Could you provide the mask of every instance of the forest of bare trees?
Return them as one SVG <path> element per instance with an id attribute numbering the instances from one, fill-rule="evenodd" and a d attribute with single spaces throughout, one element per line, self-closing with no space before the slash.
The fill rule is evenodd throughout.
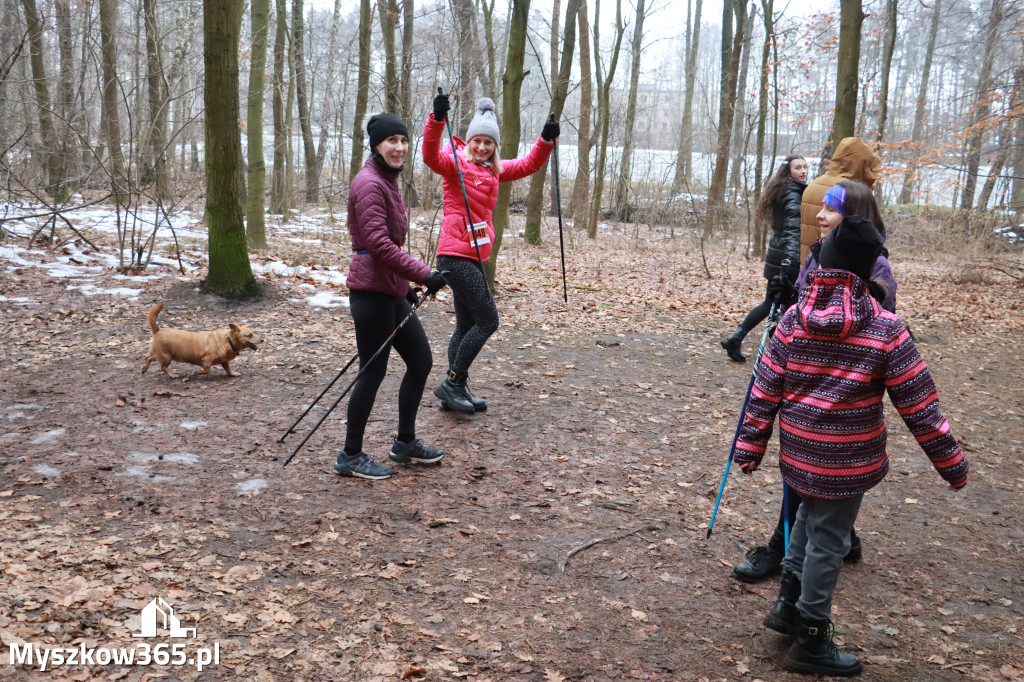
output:
<path id="1" fill-rule="evenodd" d="M 344 196 L 347 180 L 362 164 L 364 123 L 373 112 L 393 109 L 407 120 L 416 157 L 419 133 L 438 85 L 453 94 L 452 121 L 456 134 L 467 126 L 479 95 L 499 102 L 504 157 L 532 143 L 550 112 L 561 118 L 560 160 L 568 224 L 594 238 L 601 219 L 660 224 L 671 230 L 698 227 L 706 238 L 745 222 L 727 216 L 752 204 L 779 156 L 797 152 L 812 160 L 812 175 L 837 139 L 854 133 L 876 146 L 884 162 L 879 194 L 884 203 L 946 206 L 951 228 L 968 237 L 1001 221 L 1019 224 L 1024 206 L 1024 5 L 1020 0 L 871 0 L 816 3 L 814 10 L 771 2 L 665 0 L 449 0 L 316 0 L 180 0 L 4 0 L 0 38 L 0 171 L 4 221 L 14 220 L 28 203 L 50 212 L 56 229 L 65 208 L 104 201 L 123 214 L 122 266 L 143 267 L 153 239 L 127 218 L 138 205 L 156 205 L 168 221 L 177 203 L 205 196 L 213 290 L 238 292 L 251 285 L 252 275 L 232 252 L 266 246 L 264 214 L 288 215 Z M 495 218 L 498 248 L 510 208 L 525 204 L 528 242 L 544 239 L 539 216 L 550 208 L 544 175 L 502 190 Z M 409 206 L 434 209 L 438 183 L 410 163 L 402 183 Z"/>

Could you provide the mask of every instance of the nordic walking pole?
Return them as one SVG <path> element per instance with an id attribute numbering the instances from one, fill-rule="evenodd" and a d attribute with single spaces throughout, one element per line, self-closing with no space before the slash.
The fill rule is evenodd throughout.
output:
<path id="1" fill-rule="evenodd" d="M 789 486 L 783 479 L 783 503 L 784 525 L 784 556 L 788 554 L 789 537 L 790 529 L 790 523 L 788 518 L 789 498 Z"/>
<path id="2" fill-rule="evenodd" d="M 567 304 L 567 290 L 564 247 L 562 214 L 560 196 L 558 153 L 557 137 L 552 140 L 553 146 L 553 164 L 555 184 L 556 201 L 558 214 L 561 259 L 561 263 L 563 282 L 563 299 Z M 551 112 L 549 121 L 556 121 L 555 114 Z"/>
<path id="3" fill-rule="evenodd" d="M 471 239 L 474 245 L 481 270 L 485 268 L 481 257 L 474 223 L 463 178 L 449 118 L 446 116 L 445 121 L 453 155 L 453 160 L 455 164 L 470 226 Z M 443 90 L 439 85 L 438 90 L 438 95 L 444 95 Z M 490 294 L 489 288 L 486 293 Z"/>
<path id="4" fill-rule="evenodd" d="M 314 426 L 302 441 L 285 461 L 283 466 L 287 466 L 299 451 L 353 387 L 366 370 L 382 352 L 390 346 L 397 334 L 414 314 L 423 301 L 428 297 L 426 291 L 416 302 L 409 313 L 398 325 L 383 344 L 360 369 L 352 380 L 327 411 Z"/>
<path id="5" fill-rule="evenodd" d="M 729 456 L 718 492 L 715 505 L 707 533 L 706 539 L 710 538 L 733 459 L 733 454 L 745 416 L 747 408 L 759 365 L 779 306 L 779 301 L 777 297 L 772 304 L 755 361 L 750 381 L 741 411 Z M 783 260 L 780 268 L 785 268 L 791 263 L 788 258 Z"/>
<path id="6" fill-rule="evenodd" d="M 345 373 L 358 358 L 357 352 L 348 362 L 344 367 L 313 402 L 309 405 L 303 413 L 284 433 L 276 442 L 283 443 L 285 439 L 311 410 L 324 396 L 344 373 Z"/>

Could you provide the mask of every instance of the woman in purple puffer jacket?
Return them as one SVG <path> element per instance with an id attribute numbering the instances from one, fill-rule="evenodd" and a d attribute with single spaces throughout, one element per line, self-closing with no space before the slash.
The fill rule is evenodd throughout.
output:
<path id="1" fill-rule="evenodd" d="M 392 345 L 407 366 L 399 389 L 398 431 L 389 455 L 393 462 L 425 464 L 439 461 L 444 454 L 442 450 L 424 446 L 415 435 L 416 416 L 432 363 L 431 348 L 421 325 L 411 306 L 418 300 L 409 282 L 423 283 L 431 296 L 445 285 L 444 277 L 403 250 L 408 232 L 407 211 L 397 182 L 409 147 L 408 130 L 396 115 L 385 113 L 370 117 L 367 127 L 372 155 L 351 182 L 348 200 L 348 226 L 354 253 L 346 282 L 350 292 L 350 310 L 354 320 L 361 375 L 355 384 L 347 410 L 347 430 L 344 448 L 339 452 L 335 470 L 342 475 L 374 480 L 385 479 L 393 475 L 391 469 L 376 463 L 362 450 L 364 431 L 378 391 L 386 373 L 390 349 L 368 364 L 371 357 L 394 334 Z M 407 316 L 409 321 L 395 331 Z"/>

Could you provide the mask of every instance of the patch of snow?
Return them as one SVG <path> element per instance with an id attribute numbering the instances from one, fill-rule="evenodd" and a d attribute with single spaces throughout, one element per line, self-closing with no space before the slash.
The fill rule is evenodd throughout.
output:
<path id="1" fill-rule="evenodd" d="M 18 305 L 36 305 L 36 302 L 26 297 L 9 297 L 0 295 L 0 302 L 10 302 L 14 303 Z"/>
<path id="2" fill-rule="evenodd" d="M 346 296 L 338 296 L 330 292 L 320 292 L 312 296 L 306 297 L 305 299 L 289 299 L 290 301 L 297 302 L 301 300 L 305 300 L 309 305 L 313 307 L 332 308 L 342 306 L 349 307 L 349 298 Z"/>
<path id="3" fill-rule="evenodd" d="M 35 445 L 49 443 L 54 441 L 65 433 L 66 429 L 62 428 L 58 428 L 42 433 L 29 443 Z"/>
<path id="4" fill-rule="evenodd" d="M 70 285 L 66 288 L 70 290 L 78 290 L 87 296 L 101 295 L 105 294 L 133 298 L 137 297 L 141 293 L 145 291 L 144 289 L 137 289 L 121 287 L 109 289 L 100 288 L 93 284 L 85 284 L 81 285 Z"/>
<path id="5" fill-rule="evenodd" d="M 56 477 L 60 475 L 61 471 L 53 467 L 46 464 L 39 464 L 35 466 L 34 471 L 43 475 L 51 478 Z"/>
<path id="6" fill-rule="evenodd" d="M 114 474 L 117 476 L 129 476 L 149 479 L 151 482 L 158 483 L 174 481 L 176 477 L 159 475 L 152 475 L 148 467 L 136 465 L 127 467 L 125 471 Z"/>
<path id="7" fill-rule="evenodd" d="M 163 455 L 152 453 L 133 452 L 129 455 L 128 459 L 133 462 L 142 463 L 148 463 L 162 461 L 167 462 L 193 464 L 197 463 L 199 459 L 198 455 L 191 453 L 174 453 Z"/>
<path id="8" fill-rule="evenodd" d="M 252 479 L 238 483 L 235 487 L 242 494 L 247 494 L 258 495 L 268 485 L 266 479 Z"/>
<path id="9" fill-rule="evenodd" d="M 202 427 L 207 425 L 208 422 L 204 421 L 188 421 L 180 423 L 180 427 L 187 430 L 196 431 Z"/>

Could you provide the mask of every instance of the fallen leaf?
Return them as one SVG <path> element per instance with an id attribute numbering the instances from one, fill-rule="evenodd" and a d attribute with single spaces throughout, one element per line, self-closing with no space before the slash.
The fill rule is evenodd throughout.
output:
<path id="1" fill-rule="evenodd" d="M 426 668 L 409 667 L 401 674 L 401 679 L 408 679 L 414 676 L 426 674 Z"/>

